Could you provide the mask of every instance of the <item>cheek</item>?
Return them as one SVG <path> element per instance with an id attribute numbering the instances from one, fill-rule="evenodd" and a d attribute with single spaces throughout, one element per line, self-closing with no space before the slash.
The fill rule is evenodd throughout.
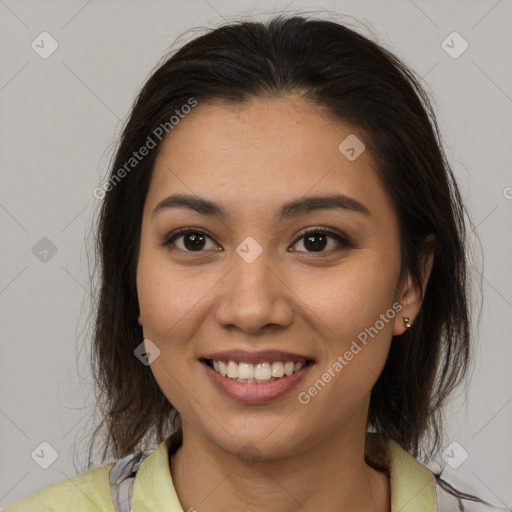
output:
<path id="1" fill-rule="evenodd" d="M 161 261 L 158 254 L 149 257 L 141 252 L 137 274 L 137 286 L 139 305 L 143 326 L 143 338 L 149 338 L 158 348 L 160 352 L 158 356 L 151 364 L 150 369 L 160 388 L 170 402 L 179 410 L 194 414 L 189 410 L 190 394 L 196 395 L 201 391 L 194 388 L 195 382 L 190 375 L 190 365 L 195 363 L 193 347 L 194 332 L 198 323 L 194 318 L 194 306 L 206 292 L 202 290 L 204 281 L 199 280 L 197 286 L 191 286 L 191 281 L 169 265 Z"/>
<path id="2" fill-rule="evenodd" d="M 143 335 L 157 345 L 160 351 L 159 355 L 152 363 L 150 368 L 160 388 L 171 403 L 181 412 L 194 417 L 195 411 L 190 407 L 191 397 L 198 396 L 203 392 L 190 369 L 199 364 L 196 358 L 197 344 L 201 343 L 200 329 L 216 284 L 220 276 L 215 277 L 215 273 L 205 271 L 199 267 L 190 267 L 171 265 L 164 251 L 141 250 L 137 272 L 137 288 L 140 312 L 143 325 Z"/>
<path id="3" fill-rule="evenodd" d="M 194 378 L 194 372 L 191 372 L 189 363 L 179 358 L 180 351 L 166 345 L 160 355 L 151 365 L 151 371 L 160 389 L 167 399 L 178 412 L 190 423 L 198 426 L 204 423 L 204 407 L 198 407 L 198 403 L 200 403 L 205 394 L 204 383 Z M 215 417 L 210 415 L 208 419 L 210 420 Z"/>
<path id="4" fill-rule="evenodd" d="M 394 302 L 396 283 L 399 271 L 397 260 L 388 260 L 376 251 L 360 250 L 337 267 L 319 277 L 320 274 L 303 280 L 297 293 L 305 305 L 311 312 L 309 316 L 319 337 L 324 350 L 325 372 L 337 362 L 336 368 L 331 368 L 331 373 L 344 376 L 333 380 L 343 381 L 342 389 L 370 390 L 385 364 L 392 337 L 394 321 L 401 306 Z"/>
<path id="5" fill-rule="evenodd" d="M 386 362 L 392 338 L 393 323 L 398 311 L 393 306 L 395 283 L 392 271 L 383 272 L 367 265 L 347 266 L 344 270 L 337 272 L 336 276 L 325 280 L 323 287 L 317 287 L 322 293 L 303 295 L 304 302 L 310 305 L 315 314 L 317 332 L 324 350 L 321 366 L 310 381 L 298 390 L 298 401 L 305 406 L 310 418 L 324 417 L 324 429 L 336 428 L 355 414 L 360 414 L 363 401 L 368 397 Z M 312 288 L 304 286 L 304 291 Z"/>
<path id="6" fill-rule="evenodd" d="M 195 272 L 193 267 L 187 268 L 170 264 L 164 252 L 159 252 L 152 254 L 141 252 L 137 273 L 137 288 L 140 312 L 146 337 L 154 337 L 157 343 L 166 343 L 168 340 L 186 338 L 185 333 L 193 329 L 196 323 L 194 319 L 208 297 L 208 293 L 215 284 L 212 273 L 204 272 Z"/>
<path id="7" fill-rule="evenodd" d="M 322 324 L 331 329 L 331 334 L 340 333 L 353 336 L 365 328 L 374 324 L 376 320 L 392 306 L 394 299 L 399 270 L 396 260 L 387 265 L 374 256 L 373 251 L 360 250 L 352 257 L 326 272 L 302 276 L 302 284 L 297 283 L 299 293 L 302 300 L 315 314 Z"/>

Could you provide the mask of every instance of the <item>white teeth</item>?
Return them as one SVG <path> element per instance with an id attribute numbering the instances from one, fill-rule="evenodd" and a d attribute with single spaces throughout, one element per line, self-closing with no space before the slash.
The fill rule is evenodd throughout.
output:
<path id="1" fill-rule="evenodd" d="M 255 377 L 255 370 L 254 365 L 247 363 L 240 363 L 238 366 L 238 378 L 241 379 L 254 379 Z"/>
<path id="2" fill-rule="evenodd" d="M 280 361 L 276 361 L 272 363 L 266 362 L 261 362 L 255 365 L 243 362 L 237 363 L 231 359 L 227 363 L 219 360 L 220 361 L 212 361 L 214 370 L 223 376 L 245 383 L 268 383 L 284 376 L 289 376 L 299 371 L 304 368 L 305 362 L 296 362 L 290 361 L 284 362 Z"/>
<path id="3" fill-rule="evenodd" d="M 238 364 L 237 364 L 233 361 L 229 361 L 227 365 L 227 377 L 232 378 L 238 378 Z"/>
<path id="4" fill-rule="evenodd" d="M 284 371 L 287 376 L 292 375 L 294 370 L 294 363 L 292 362 L 286 362 L 286 364 L 284 366 Z"/>
<path id="5" fill-rule="evenodd" d="M 284 374 L 284 364 L 281 362 L 276 362 L 272 363 L 271 371 L 272 377 L 281 378 Z"/>
<path id="6" fill-rule="evenodd" d="M 259 380 L 267 380 L 271 378 L 272 377 L 271 372 L 271 367 L 269 363 L 268 362 L 264 362 L 262 363 L 258 363 L 255 368 L 254 373 L 254 378 L 258 379 Z"/>

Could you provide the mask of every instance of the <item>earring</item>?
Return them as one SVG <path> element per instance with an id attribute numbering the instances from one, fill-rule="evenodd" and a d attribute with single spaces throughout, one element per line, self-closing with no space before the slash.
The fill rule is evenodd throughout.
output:
<path id="1" fill-rule="evenodd" d="M 404 317 L 403 320 L 406 328 L 410 328 L 412 324 L 411 325 L 411 321 L 409 317 Z"/>

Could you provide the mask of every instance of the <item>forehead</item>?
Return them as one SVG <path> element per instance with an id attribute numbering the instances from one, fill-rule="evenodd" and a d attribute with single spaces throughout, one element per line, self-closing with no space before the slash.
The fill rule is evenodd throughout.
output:
<path id="1" fill-rule="evenodd" d="M 387 194 L 374 168 L 374 161 L 368 150 L 364 149 L 364 136 L 360 131 L 327 115 L 326 111 L 296 96 L 268 99 L 254 99 L 242 104 L 219 102 L 201 103 L 172 130 L 163 143 L 154 169 L 147 200 L 154 205 L 165 196 L 175 192 L 190 193 L 212 198 L 234 208 L 239 208 L 249 215 L 257 208 L 274 207 L 292 197 L 339 192 L 366 203 L 369 209 L 391 207 Z"/>

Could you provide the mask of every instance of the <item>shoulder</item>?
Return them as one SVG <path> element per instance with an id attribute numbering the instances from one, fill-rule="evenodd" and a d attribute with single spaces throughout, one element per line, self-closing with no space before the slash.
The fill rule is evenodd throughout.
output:
<path id="1" fill-rule="evenodd" d="M 109 472 L 114 464 L 110 463 L 87 471 L 69 479 L 52 484 L 29 495 L 19 500 L 7 508 L 6 512 L 60 512 L 64 511 L 83 512 L 96 512 L 101 511 L 114 512 L 110 495 Z"/>
<path id="2" fill-rule="evenodd" d="M 433 473 L 410 454 L 403 447 L 393 440 L 373 433 L 368 433 L 365 450 L 366 457 L 376 469 L 387 470 L 390 476 L 392 511 L 410 512 L 511 512 L 506 508 L 498 508 L 478 498 L 472 500 L 472 495 L 466 491 L 462 490 L 463 485 L 449 483 Z"/>

